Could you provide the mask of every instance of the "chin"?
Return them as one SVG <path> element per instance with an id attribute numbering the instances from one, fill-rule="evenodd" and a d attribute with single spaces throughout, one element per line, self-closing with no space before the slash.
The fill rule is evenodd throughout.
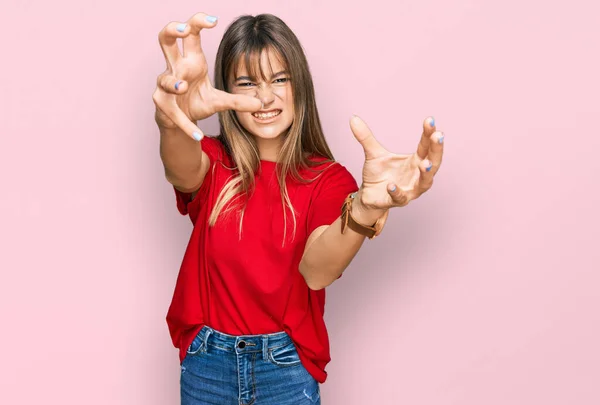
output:
<path id="1" fill-rule="evenodd" d="M 266 139 L 276 139 L 284 134 L 288 131 L 289 127 L 284 129 L 272 128 L 252 128 L 248 131 L 257 138 Z"/>

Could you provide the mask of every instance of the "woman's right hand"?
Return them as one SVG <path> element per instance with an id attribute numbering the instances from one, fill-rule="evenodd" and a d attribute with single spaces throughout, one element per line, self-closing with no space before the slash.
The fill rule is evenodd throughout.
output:
<path id="1" fill-rule="evenodd" d="M 167 65 L 166 71 L 159 75 L 157 81 L 157 87 L 153 94 L 153 100 L 156 106 L 155 119 L 160 128 L 179 128 L 189 136 L 199 141 L 203 137 L 203 133 L 194 122 L 206 118 L 219 111 L 232 110 L 247 112 L 252 112 L 260 110 L 262 106 L 261 101 L 253 97 L 242 95 L 236 95 L 215 89 L 210 82 L 206 59 L 201 47 L 200 31 L 204 28 L 213 28 L 216 24 L 216 18 L 202 13 L 197 13 L 184 24 L 172 22 L 165 26 L 159 34 L 159 40 Z M 177 44 L 177 38 L 182 38 L 183 51 L 182 55 Z"/>

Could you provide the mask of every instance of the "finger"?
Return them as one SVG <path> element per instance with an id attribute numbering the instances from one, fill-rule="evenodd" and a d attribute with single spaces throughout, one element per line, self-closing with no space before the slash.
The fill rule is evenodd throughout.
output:
<path id="1" fill-rule="evenodd" d="M 254 112 L 259 111 L 262 107 L 262 102 L 258 98 L 245 95 L 232 94 L 227 92 L 215 89 L 216 98 L 214 104 L 216 111 L 220 111 L 233 110 L 243 112 Z"/>
<path id="2" fill-rule="evenodd" d="M 416 185 L 415 185 L 414 189 L 421 193 L 422 193 L 430 189 L 433 184 L 433 181 L 435 173 L 433 163 L 430 159 L 424 159 L 419 166 L 420 174 L 419 178 Z"/>
<path id="3" fill-rule="evenodd" d="M 159 42 L 167 63 L 167 67 L 172 70 L 173 67 L 181 57 L 181 56 L 177 42 L 177 38 L 182 38 L 190 33 L 190 28 L 186 23 L 170 22 L 159 32 Z"/>
<path id="4" fill-rule="evenodd" d="M 418 166 L 419 168 L 419 175 L 412 188 L 406 192 L 409 201 L 415 200 L 432 187 L 433 183 L 433 179 L 435 174 L 433 164 L 429 159 L 425 159 L 420 162 Z"/>
<path id="5" fill-rule="evenodd" d="M 363 120 L 354 114 L 350 121 L 350 127 L 355 137 L 363 147 L 366 159 L 376 158 L 387 153 L 387 151 L 376 139 L 369 128 Z"/>
<path id="6" fill-rule="evenodd" d="M 158 77 L 157 81 L 157 85 L 163 90 L 171 94 L 182 94 L 186 92 L 188 88 L 187 81 L 179 79 L 175 76 L 167 74 L 163 74 Z"/>
<path id="7" fill-rule="evenodd" d="M 204 28 L 213 28 L 217 23 L 217 17 L 211 16 L 204 13 L 197 13 L 187 21 L 190 28 L 189 34 L 183 38 L 182 42 L 183 54 L 184 57 L 191 53 L 202 53 L 200 31 Z"/>
<path id="8" fill-rule="evenodd" d="M 425 159 L 429 151 L 430 141 L 431 134 L 435 131 L 435 119 L 432 117 L 427 117 L 423 123 L 423 130 L 421 138 L 417 150 L 417 154 L 421 159 Z"/>
<path id="9" fill-rule="evenodd" d="M 435 131 L 430 137 L 430 144 L 428 154 L 428 159 L 432 162 L 433 166 L 431 170 L 433 176 L 435 175 L 441 166 L 443 153 L 444 137 L 444 133 L 439 131 Z"/>
<path id="10" fill-rule="evenodd" d="M 392 200 L 393 205 L 401 207 L 407 205 L 410 200 L 406 191 L 403 190 L 395 184 L 392 183 L 387 186 L 387 190 Z"/>
<path id="11" fill-rule="evenodd" d="M 156 90 L 153 96 L 153 100 L 157 108 L 185 133 L 193 139 L 199 141 L 204 137 L 204 133 L 185 115 L 177 105 L 175 97 Z"/>
<path id="12" fill-rule="evenodd" d="M 167 114 L 176 125 L 189 136 L 196 141 L 200 141 L 204 137 L 204 133 L 193 123 L 189 119 L 177 106 L 171 111 L 171 115 Z"/>

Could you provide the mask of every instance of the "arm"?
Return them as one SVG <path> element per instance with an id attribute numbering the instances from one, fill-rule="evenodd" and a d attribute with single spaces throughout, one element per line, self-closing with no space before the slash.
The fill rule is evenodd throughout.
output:
<path id="1" fill-rule="evenodd" d="M 330 225 L 320 226 L 313 231 L 307 241 L 304 254 L 300 263 L 299 269 L 310 289 L 318 290 L 326 287 L 335 282 L 351 262 L 363 244 L 365 237 L 349 228 L 342 235 L 341 230 L 342 220 L 340 216 Z M 385 210 L 368 209 L 362 206 L 360 195 L 353 202 L 351 215 L 359 222 L 365 224 L 372 224 L 385 213 Z"/>
<path id="2" fill-rule="evenodd" d="M 207 118 L 219 111 L 233 110 L 248 112 L 258 111 L 261 107 L 261 102 L 256 98 L 244 95 L 234 95 L 214 88 L 209 79 L 207 62 L 200 44 L 200 33 L 202 29 L 214 28 L 217 19 L 198 12 L 184 24 L 176 22 L 168 23 L 159 34 L 159 42 L 167 64 L 167 70 L 158 76 L 156 89 L 153 94 L 153 100 L 156 106 L 155 118 L 160 130 L 160 155 L 164 165 L 166 178 L 179 191 L 192 193 L 198 190 L 210 166 L 210 160 L 198 144 L 204 135 L 195 122 Z M 179 39 L 186 51 L 183 56 L 177 44 Z"/>
<path id="3" fill-rule="evenodd" d="M 435 130 L 435 121 L 430 117 L 423 122 L 423 133 L 416 153 L 409 155 L 393 154 L 381 146 L 363 121 L 355 116 L 351 121 L 351 128 L 356 138 L 361 144 L 365 152 L 365 163 L 363 167 L 363 182 L 352 206 L 352 215 L 358 223 L 373 224 L 391 208 L 405 206 L 431 188 L 433 181 L 433 177 L 438 170 L 442 159 L 444 134 Z M 321 289 L 329 285 L 339 277 L 354 257 L 362 245 L 365 237 L 349 229 L 342 235 L 340 217 L 333 224 L 316 228 L 310 235 L 300 265 L 300 271 L 311 290 Z"/>
<path id="4" fill-rule="evenodd" d="M 177 189 L 183 192 L 193 192 L 199 189 L 210 166 L 209 158 L 204 151 L 202 151 L 201 144 L 188 136 L 178 128 L 170 128 L 160 127 L 160 154 L 165 171 L 165 176 L 170 183 Z"/>

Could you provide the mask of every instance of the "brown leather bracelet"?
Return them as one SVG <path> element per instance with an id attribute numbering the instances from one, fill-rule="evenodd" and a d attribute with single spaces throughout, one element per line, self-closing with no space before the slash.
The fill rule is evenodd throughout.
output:
<path id="1" fill-rule="evenodd" d="M 352 203 L 358 192 L 348 194 L 342 207 L 342 213 L 341 217 L 342 221 L 341 228 L 342 235 L 348 227 L 349 228 L 358 233 L 372 239 L 380 234 L 383 228 L 387 215 L 384 215 L 382 218 L 378 219 L 376 223 L 371 226 L 361 224 L 354 219 L 351 214 Z"/>

